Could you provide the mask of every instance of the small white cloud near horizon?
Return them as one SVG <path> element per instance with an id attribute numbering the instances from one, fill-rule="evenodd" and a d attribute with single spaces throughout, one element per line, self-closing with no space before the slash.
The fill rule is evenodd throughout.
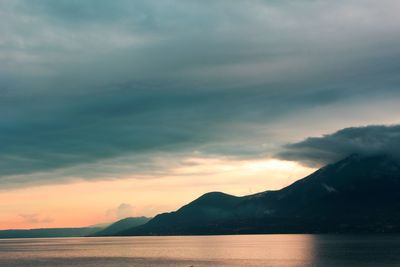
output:
<path id="1" fill-rule="evenodd" d="M 112 209 L 108 209 L 106 212 L 107 219 L 108 218 L 112 220 L 120 220 L 125 218 L 130 217 L 134 215 L 134 207 L 131 205 L 126 203 L 122 203 L 117 207 Z"/>

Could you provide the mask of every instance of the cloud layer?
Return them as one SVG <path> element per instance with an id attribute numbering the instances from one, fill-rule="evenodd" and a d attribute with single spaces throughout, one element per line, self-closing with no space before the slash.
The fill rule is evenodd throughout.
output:
<path id="1" fill-rule="evenodd" d="M 309 165 L 319 165 L 331 163 L 344 158 L 352 154 L 367 155 L 382 155 L 380 154 L 390 155 L 400 160 L 400 125 L 393 126 L 376 126 L 356 127 L 343 129 L 332 134 L 325 135 L 321 137 L 311 137 L 297 143 L 286 145 L 283 151 L 277 154 L 282 159 L 299 161 Z"/>
<path id="2" fill-rule="evenodd" d="M 0 0 L 0 171 L 0 184 L 22 184 L 40 181 L 55 182 L 65 180 L 63 173 L 86 179 L 109 172 L 132 172 L 149 173 L 165 167 L 155 164 L 154 160 L 163 156 L 173 159 L 196 153 L 229 157 L 255 157 L 272 154 L 281 143 L 288 142 L 271 134 L 271 124 L 284 118 L 317 107 L 356 100 L 367 104 L 377 98 L 399 99 L 400 25 L 398 0 L 378 1 L 272 1 L 256 0 L 252 1 L 136 0 L 97 1 Z M 287 125 L 285 131 L 293 131 L 293 126 Z M 121 168 L 108 167 L 114 163 Z"/>

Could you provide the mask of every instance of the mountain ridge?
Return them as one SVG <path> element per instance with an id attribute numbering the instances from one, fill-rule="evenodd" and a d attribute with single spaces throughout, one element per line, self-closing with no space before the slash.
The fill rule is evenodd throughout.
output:
<path id="1" fill-rule="evenodd" d="M 0 230 L 0 239 L 7 238 L 46 238 L 69 237 L 82 237 L 90 235 L 101 230 L 103 228 L 95 227 L 80 227 L 76 228 L 44 228 L 22 229 L 14 229 Z"/>
<path id="2" fill-rule="evenodd" d="M 101 230 L 97 232 L 90 234 L 89 236 L 93 237 L 100 236 L 111 236 L 121 231 L 129 229 L 129 228 L 142 225 L 148 222 L 151 218 L 146 217 L 142 216 L 143 217 L 128 217 L 115 222 Z"/>
<path id="3" fill-rule="evenodd" d="M 386 155 L 380 155 L 362 156 L 353 154 L 335 163 L 327 165 L 307 176 L 279 190 L 261 192 L 253 195 L 238 197 L 219 192 L 211 192 L 203 195 L 174 212 L 160 214 L 156 216 L 146 224 L 117 233 L 117 235 L 175 235 L 198 234 L 273 233 L 364 232 L 381 232 L 400 231 L 400 165 L 393 157 Z"/>

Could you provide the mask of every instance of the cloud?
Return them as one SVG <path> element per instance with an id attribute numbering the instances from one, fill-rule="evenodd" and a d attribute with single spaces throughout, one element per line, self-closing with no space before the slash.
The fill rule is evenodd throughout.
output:
<path id="1" fill-rule="evenodd" d="M 283 150 L 276 155 L 281 159 L 298 161 L 308 165 L 319 165 L 331 163 L 344 158 L 352 154 L 369 155 L 377 155 L 381 154 L 390 155 L 396 158 L 400 159 L 400 125 L 392 125 L 390 126 L 378 125 L 371 126 L 346 128 L 331 134 L 324 135 L 321 137 L 311 137 L 299 142 L 286 145 Z"/>
<path id="2" fill-rule="evenodd" d="M 32 213 L 34 214 L 20 214 L 19 217 L 21 217 L 25 223 L 32 224 L 37 224 L 50 223 L 54 221 L 51 217 L 41 215 L 37 213 Z"/>
<path id="3" fill-rule="evenodd" d="M 131 205 L 126 203 L 122 203 L 116 208 L 107 210 L 106 213 L 106 215 L 109 219 L 114 220 L 118 220 L 133 216 L 134 214 L 134 207 Z"/>
<path id="4" fill-rule="evenodd" d="M 370 1 L 249 1 L 139 0 L 95 1 L 1 0 L 0 6 L 0 182 L 3 186 L 64 182 L 69 177 L 88 179 L 107 173 L 118 177 L 130 172 L 142 174 L 168 170 L 168 166 L 155 160 L 161 157 L 178 160 L 198 150 L 204 155 L 218 155 L 226 157 L 256 157 L 272 153 L 264 147 L 277 147 L 277 139 L 270 134 L 271 123 L 318 106 L 333 105 L 354 99 L 368 103 L 377 98 L 399 99 L 400 21 L 397 12 L 400 4 L 396 0 Z M 120 168 L 112 167 L 115 162 Z"/>

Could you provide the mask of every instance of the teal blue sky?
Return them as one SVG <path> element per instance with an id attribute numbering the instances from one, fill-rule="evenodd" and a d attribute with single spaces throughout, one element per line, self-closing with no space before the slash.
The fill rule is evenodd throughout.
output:
<path id="1" fill-rule="evenodd" d="M 362 153 L 389 152 L 397 155 L 399 150 L 400 130 L 397 125 L 400 112 L 400 71 L 400 2 L 393 0 L 284 1 L 260 0 L 241 1 L 231 0 L 129 0 L 104 1 L 100 0 L 26 0 L 0 0 L 0 183 L 3 187 L 28 186 L 33 183 L 59 183 L 71 176 L 94 180 L 109 175 L 134 173 L 151 176 L 168 172 L 169 166 L 155 159 L 166 158 L 175 161 L 191 156 L 254 159 L 276 157 L 313 165 L 324 164 L 353 152 Z M 359 127 L 338 132 L 334 132 L 347 127 Z M 373 150 L 365 149 L 364 144 L 372 145 Z M 368 126 L 385 124 L 393 126 Z"/>

